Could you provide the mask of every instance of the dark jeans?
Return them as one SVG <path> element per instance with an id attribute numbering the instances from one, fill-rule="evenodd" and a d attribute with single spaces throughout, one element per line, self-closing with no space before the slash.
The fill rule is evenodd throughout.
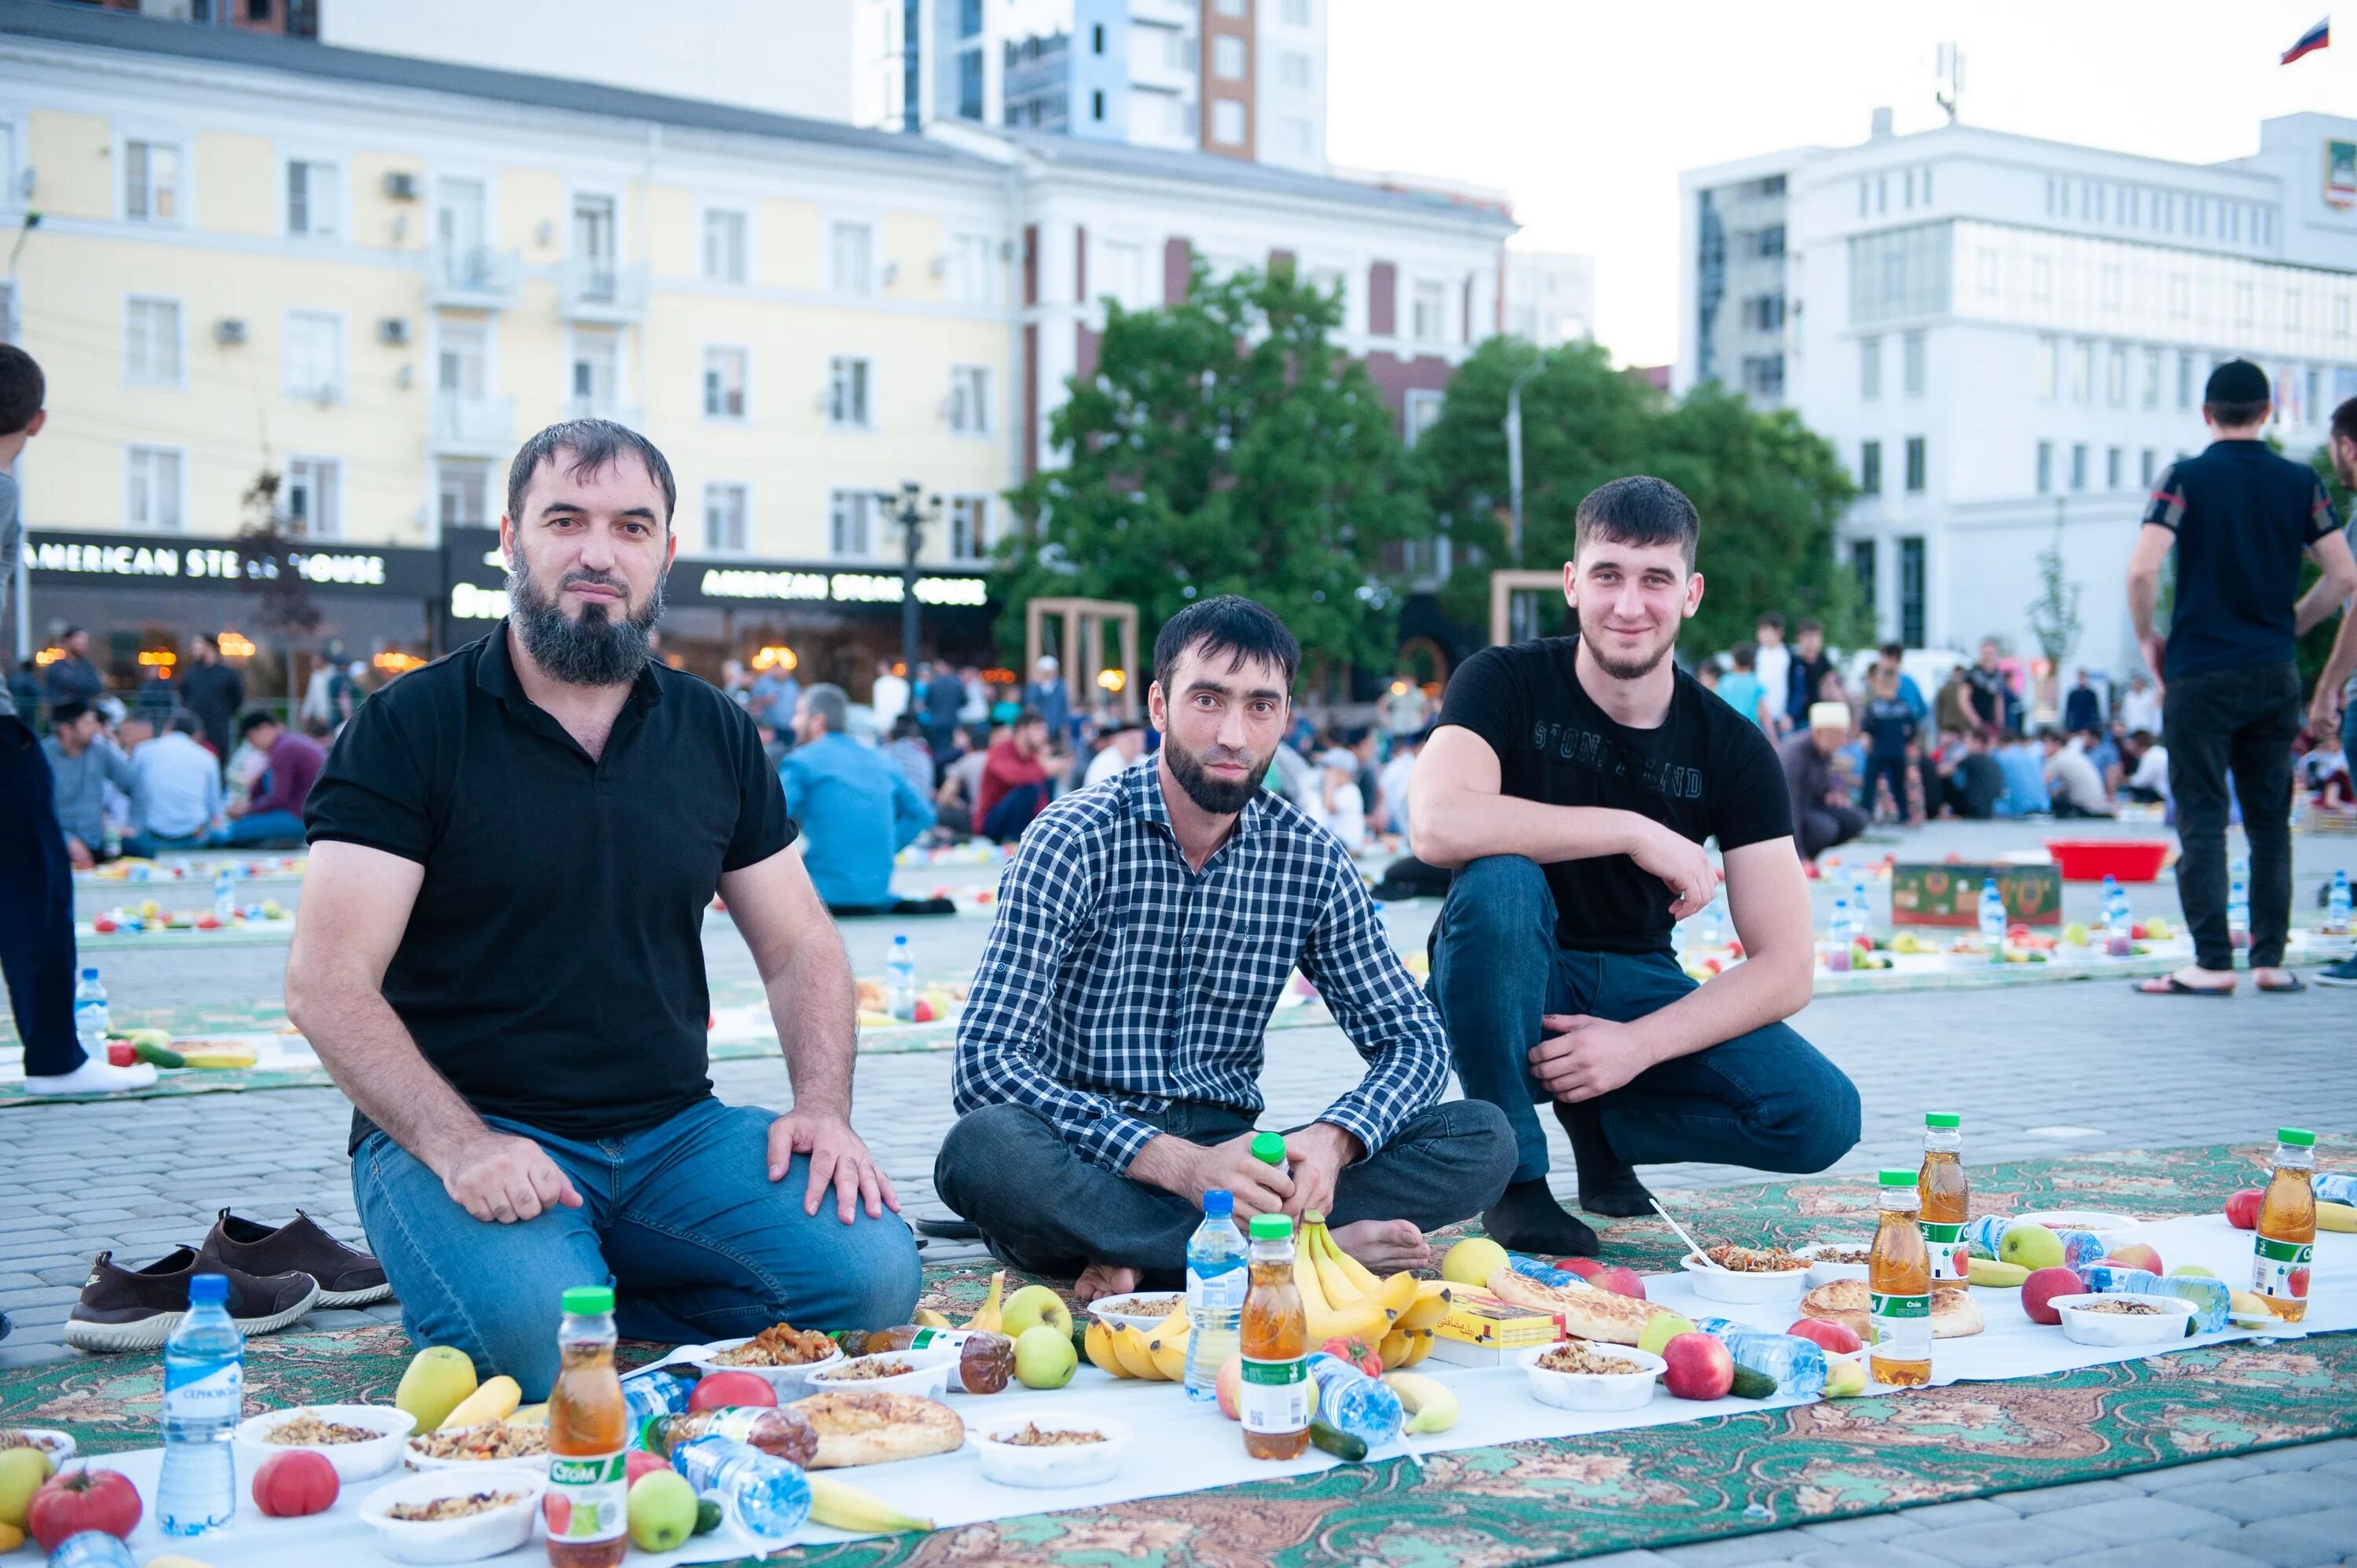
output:
<path id="1" fill-rule="evenodd" d="M 985 836 L 999 843 L 1012 843 L 1049 802 L 1045 787 L 1036 784 L 1027 784 L 1008 789 L 982 819 L 979 831 Z"/>
<path id="2" fill-rule="evenodd" d="M 1904 822 L 1909 816 L 1908 759 L 1902 752 L 1894 754 L 1870 754 L 1865 766 L 1857 805 L 1870 821 L 1877 808 L 1878 782 L 1888 780 L 1896 817 Z"/>
<path id="3" fill-rule="evenodd" d="M 1186 1247 L 1202 1215 L 1189 1200 L 1106 1169 L 1078 1154 L 1051 1122 L 1028 1108 L 1000 1103 L 966 1113 L 950 1130 L 936 1158 L 935 1190 L 951 1208 L 980 1227 L 994 1254 L 1013 1268 L 1052 1278 L 1072 1278 L 1091 1262 L 1139 1269 L 1146 1289 L 1174 1289 L 1183 1284 Z M 1495 1203 L 1503 1189 L 1513 1152 L 1504 1119 L 1493 1106 L 1468 1100 L 1437 1104 L 1411 1119 L 1382 1150 L 1340 1172 L 1328 1220 L 1337 1226 L 1365 1219 L 1405 1219 L 1428 1231 L 1467 1218 Z M 1167 1133 L 1206 1146 L 1253 1130 L 1254 1118 L 1232 1107 L 1178 1101 L 1159 1114 L 1137 1113 Z"/>
<path id="4" fill-rule="evenodd" d="M 1867 812 L 1852 807 L 1829 805 L 1812 807 L 1795 807 L 1795 837 L 1803 859 L 1812 859 L 1825 850 L 1851 841 L 1861 834 L 1870 820 Z M 1900 810 L 1904 814 L 1903 800 Z"/>
<path id="5" fill-rule="evenodd" d="M 957 908 L 953 901 L 944 897 L 920 899 L 902 898 L 878 905 L 827 905 L 829 913 L 837 918 L 917 917 L 955 915 Z"/>
<path id="6" fill-rule="evenodd" d="M 54 1076 L 74 1071 L 88 1058 L 77 1042 L 72 1015 L 75 957 L 71 868 L 54 808 L 54 783 L 45 756 L 29 728 L 16 716 L 0 716 L 0 958 L 27 1076 Z"/>
<path id="7" fill-rule="evenodd" d="M 2198 966 L 2213 971 L 2231 970 L 2233 950 L 2226 916 L 2228 878 L 2225 840 L 2228 817 L 2228 776 L 2230 769 L 2250 851 L 2251 965 L 2278 967 L 2288 932 L 2291 865 L 2289 812 L 2293 764 L 2290 748 L 2304 722 L 2297 666 L 2287 662 L 2206 671 L 2172 679 L 2163 693 L 2164 732 L 2170 787 L 2182 849 L 2177 882 L 2182 910 L 2193 939 Z"/>
<path id="8" fill-rule="evenodd" d="M 2059 820 L 2111 819 L 2115 813 L 2109 810 L 2091 810 L 2065 798 L 2055 796 L 2051 801 L 2051 815 Z"/>
<path id="9" fill-rule="evenodd" d="M 1549 1171 L 1548 1150 L 1534 1105 L 1550 1098 L 1528 1071 L 1528 1052 L 1543 1038 L 1542 1014 L 1577 1014 L 1625 1023 L 1656 1013 L 1696 988 L 1668 953 L 1617 954 L 1561 950 L 1555 941 L 1556 905 L 1540 867 L 1522 856 L 1491 856 L 1474 861 L 1458 870 L 1435 937 L 1430 990 L 1451 1036 L 1457 1070 L 1468 1096 L 1500 1106 L 1513 1130 L 1517 1156 L 1514 1182 L 1539 1179 Z M 1602 1133 L 1615 1155 L 1629 1165 L 1704 1161 L 1784 1172 L 1818 1172 L 1849 1151 L 1860 1134 L 1860 1099 L 1847 1077 L 1784 1023 L 1776 1023 L 1647 1069 L 1626 1085 L 1594 1101 Z"/>

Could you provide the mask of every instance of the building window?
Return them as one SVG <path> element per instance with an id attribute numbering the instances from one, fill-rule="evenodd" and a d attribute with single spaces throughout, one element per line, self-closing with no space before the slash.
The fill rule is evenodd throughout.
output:
<path id="1" fill-rule="evenodd" d="M 1905 488 L 1909 493 L 1920 493 L 1925 490 L 1927 482 L 1926 438 L 1919 436 L 1906 438 L 1905 448 Z"/>
<path id="2" fill-rule="evenodd" d="M 865 358 L 838 356 L 830 360 L 829 422 L 837 428 L 867 429 L 870 425 L 870 361 Z"/>
<path id="3" fill-rule="evenodd" d="M 124 380 L 136 384 L 178 386 L 182 382 L 181 304 L 177 299 L 135 296 L 125 302 Z"/>
<path id="4" fill-rule="evenodd" d="M 2189 351 L 2182 351 L 2178 355 L 2176 404 L 2180 411 L 2191 409 L 2193 401 L 2193 377 L 2194 355 Z"/>
<path id="5" fill-rule="evenodd" d="M 1857 591 L 1858 602 L 1865 610 L 1869 626 L 1878 626 L 1878 542 L 1872 538 L 1854 539 L 1850 544 L 1851 566 Z"/>
<path id="6" fill-rule="evenodd" d="M 1862 443 L 1860 451 L 1859 490 L 1867 495 L 1880 495 L 1882 489 L 1881 456 L 1881 443 L 1878 440 L 1868 440 Z"/>
<path id="7" fill-rule="evenodd" d="M 2119 264 L 2110 263 L 2103 266 L 2100 274 L 2100 301 L 2104 309 L 2115 311 L 2122 307 L 2124 291 L 2123 270 Z"/>
<path id="8" fill-rule="evenodd" d="M 1784 256 L 1786 248 L 1786 230 L 1783 224 L 1767 225 L 1756 231 L 1751 237 L 1750 254 L 1757 259 L 1772 259 Z"/>
<path id="9" fill-rule="evenodd" d="M 1214 76 L 1222 81 L 1243 81 L 1245 73 L 1245 52 L 1243 40 L 1235 35 L 1214 36 L 1212 67 Z"/>
<path id="10" fill-rule="evenodd" d="M 2038 345 L 2038 369 L 2037 372 L 2038 396 L 2042 402 L 2054 402 L 2058 394 L 2061 349 L 2060 339 L 2050 337 L 2040 337 Z"/>
<path id="11" fill-rule="evenodd" d="M 1283 132 L 1281 141 L 1283 150 L 1297 157 L 1307 158 L 1314 155 L 1316 146 L 1314 124 L 1309 120 L 1297 115 L 1285 117 L 1281 123 Z"/>
<path id="12" fill-rule="evenodd" d="M 2253 283 L 2244 282 L 2234 285 L 2234 317 L 2236 326 L 2247 328 L 2254 324 L 2255 313 L 2255 290 Z"/>
<path id="13" fill-rule="evenodd" d="M 2082 339 L 2075 344 L 2072 360 L 2072 401 L 2083 404 L 2089 403 L 2093 395 L 2094 346 L 2092 341 Z"/>
<path id="14" fill-rule="evenodd" d="M 1241 146 L 1246 139 L 1245 124 L 1245 106 L 1241 101 L 1231 99 L 1217 99 L 1211 103 L 1211 132 L 1213 141 L 1222 145 Z"/>
<path id="15" fill-rule="evenodd" d="M 2158 454 L 2155 449 L 2146 448 L 2140 454 L 2140 484 L 2147 489 L 2153 486 L 2157 476 Z"/>
<path id="16" fill-rule="evenodd" d="M 1920 330 L 1905 333 L 1902 339 L 1903 386 L 1905 394 L 1911 397 L 1922 395 L 1925 391 L 1927 376 L 1927 349 L 1926 334 Z"/>
<path id="17" fill-rule="evenodd" d="M 1281 0 L 1280 17 L 1285 26 L 1298 27 L 1306 27 L 1311 25 L 1310 0 Z"/>
<path id="18" fill-rule="evenodd" d="M 286 166 L 286 231 L 290 237 L 335 239 L 341 231 L 341 173 L 336 163 L 291 159 Z"/>
<path id="19" fill-rule="evenodd" d="M 1217 0 L 1217 11 L 1222 16 L 1232 18 L 1243 18 L 1246 14 L 1246 0 Z"/>
<path id="20" fill-rule="evenodd" d="M 1780 353 L 1764 356 L 1747 356 L 1742 360 L 1741 373 L 1743 391 L 1749 395 L 1763 398 L 1781 397 L 1784 387 L 1785 371 L 1784 357 Z"/>
<path id="21" fill-rule="evenodd" d="M 1297 50 L 1286 50 L 1280 54 L 1278 61 L 1278 77 L 1280 85 L 1287 89 L 1308 91 L 1312 86 L 1312 74 L 1310 56 Z"/>
<path id="22" fill-rule="evenodd" d="M 1991 246 L 1977 247 L 1975 257 L 1975 285 L 1977 293 L 1983 297 L 1995 298 L 2000 291 L 2000 273 L 1997 249 Z"/>
<path id="23" fill-rule="evenodd" d="M 490 476 L 490 464 L 478 460 L 445 459 L 436 463 L 436 515 L 440 529 L 485 526 L 493 521 L 485 503 Z"/>
<path id="24" fill-rule="evenodd" d="M 1106 38 L 1104 26 L 1100 23 L 1092 25 L 1091 31 L 1092 37 L 1092 54 L 1101 57 L 1104 55 L 1106 48 Z"/>
<path id="25" fill-rule="evenodd" d="M 996 304 L 995 242 L 987 234 L 963 233 L 952 236 L 948 260 L 949 295 L 953 303 L 988 306 Z"/>
<path id="26" fill-rule="evenodd" d="M 748 351 L 740 348 L 707 348 L 704 353 L 702 394 L 703 413 L 706 418 L 742 420 L 746 413 L 748 370 Z"/>
<path id="27" fill-rule="evenodd" d="M 712 553 L 741 553 L 746 550 L 748 506 L 747 487 L 740 483 L 706 483 L 704 488 L 704 549 Z"/>
<path id="28" fill-rule="evenodd" d="M 2042 440 L 2036 443 L 2035 490 L 2040 494 L 2050 493 L 2052 488 L 2054 450 L 2052 442 Z"/>
<path id="29" fill-rule="evenodd" d="M 2338 338 L 2345 338 L 2351 335 L 2352 324 L 2352 305 L 2350 296 L 2344 294 L 2334 296 L 2332 303 L 2332 335 Z"/>
<path id="30" fill-rule="evenodd" d="M 612 331 L 576 330 L 571 336 L 569 390 L 573 417 L 614 417 L 619 411 L 619 336 Z"/>
<path id="31" fill-rule="evenodd" d="M 716 209 L 706 211 L 704 217 L 702 265 L 705 281 L 731 285 L 744 285 L 748 276 L 746 215 L 742 211 Z"/>
<path id="32" fill-rule="evenodd" d="M 986 435 L 991 429 L 990 404 L 990 368 L 973 365 L 952 365 L 945 413 L 949 429 L 955 434 Z"/>
<path id="33" fill-rule="evenodd" d="M 1445 407 L 1445 395 L 1441 391 L 1426 389 L 1410 389 L 1405 392 L 1403 406 L 1403 435 L 1405 445 L 1412 448 L 1419 442 L 1423 435 L 1439 422 Z"/>
<path id="34" fill-rule="evenodd" d="M 2142 407 L 2148 410 L 2157 409 L 2158 405 L 2161 371 L 2161 352 L 2158 349 L 2147 348 L 2143 354 L 2143 371 L 2140 400 Z"/>
<path id="35" fill-rule="evenodd" d="M 958 118 L 979 122 L 984 116 L 984 63 L 979 48 L 970 47 L 961 51 L 957 58 Z"/>
<path id="36" fill-rule="evenodd" d="M 2032 258 L 2030 271 L 2030 298 L 2035 303 L 2050 303 L 2053 292 L 2053 264 L 2050 257 L 2040 255 Z"/>
<path id="37" fill-rule="evenodd" d="M 840 293 L 864 296 L 873 294 L 875 282 L 871 225 L 862 222 L 836 222 L 831 228 L 832 288 Z"/>
<path id="38" fill-rule="evenodd" d="M 177 145 L 155 141 L 131 140 L 124 142 L 124 193 L 123 204 L 125 220 L 158 223 L 178 223 L 182 217 L 178 188 L 180 152 Z"/>
<path id="39" fill-rule="evenodd" d="M 282 493 L 284 512 L 291 532 L 300 537 L 330 540 L 340 538 L 340 464 L 333 458 L 296 457 L 288 461 Z"/>
<path id="40" fill-rule="evenodd" d="M 1925 614 L 1927 596 L 1925 540 L 1920 536 L 1900 537 L 1900 596 L 1899 613 L 1900 643 L 1909 648 L 1923 648 L 1925 641 Z"/>
<path id="41" fill-rule="evenodd" d="M 328 312 L 291 311 L 286 314 L 283 363 L 284 388 L 286 395 L 325 404 L 341 400 L 343 390 L 343 330 L 341 316 Z"/>
<path id="42" fill-rule="evenodd" d="M 2107 403 L 2114 407 L 2126 406 L 2127 392 L 2127 350 L 2125 345 L 2115 345 L 2110 347 L 2107 356 L 2105 383 Z"/>
<path id="43" fill-rule="evenodd" d="M 2118 489 L 2124 486 L 2126 473 L 2126 456 L 2124 447 L 2111 446 L 2106 451 L 2106 489 Z"/>
<path id="44" fill-rule="evenodd" d="M 1413 288 L 1411 308 L 1411 338 L 1417 343 L 1437 344 L 1446 341 L 1446 285 L 1437 282 L 1417 282 Z"/>
<path id="45" fill-rule="evenodd" d="M 877 496 L 866 490 L 838 489 L 830 492 L 830 554 L 838 559 L 866 559 L 872 557 L 872 521 Z"/>
<path id="46" fill-rule="evenodd" d="M 183 528 L 182 496 L 183 454 L 177 448 L 134 445 L 126 448 L 126 485 L 125 526 L 134 531 L 176 532 Z"/>
<path id="47" fill-rule="evenodd" d="M 2074 444 L 2072 448 L 2070 485 L 2072 491 L 2083 490 L 2088 483 L 2089 448 L 2085 444 Z"/>
<path id="48" fill-rule="evenodd" d="M 1143 248 L 1135 242 L 1107 241 L 1094 246 L 1097 295 L 1114 300 L 1125 309 L 1136 310 L 1151 306 L 1146 293 Z"/>
<path id="49" fill-rule="evenodd" d="M 1105 115 L 1105 102 L 1104 94 L 1102 90 L 1092 90 L 1091 93 L 1091 110 L 1092 123 L 1103 123 Z"/>
<path id="50" fill-rule="evenodd" d="M 1780 332 L 1784 321 L 1785 301 L 1783 294 L 1780 291 L 1751 297 L 1745 301 L 1742 311 L 1745 325 L 1751 329 L 1762 332 Z"/>
<path id="51" fill-rule="evenodd" d="M 948 510 L 949 527 L 949 556 L 952 561 L 974 562 L 987 559 L 990 546 L 988 531 L 989 501 L 985 496 L 957 496 L 951 499 Z"/>

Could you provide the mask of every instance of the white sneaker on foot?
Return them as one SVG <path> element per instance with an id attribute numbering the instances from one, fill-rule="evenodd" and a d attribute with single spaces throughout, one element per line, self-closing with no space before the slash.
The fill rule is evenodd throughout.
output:
<path id="1" fill-rule="evenodd" d="M 145 1088 L 156 1082 L 156 1069 L 152 1064 L 139 1063 L 119 1068 L 95 1058 L 87 1058 L 81 1066 L 65 1075 L 26 1076 L 25 1086 L 28 1093 L 38 1095 L 62 1095 L 114 1092 Z"/>

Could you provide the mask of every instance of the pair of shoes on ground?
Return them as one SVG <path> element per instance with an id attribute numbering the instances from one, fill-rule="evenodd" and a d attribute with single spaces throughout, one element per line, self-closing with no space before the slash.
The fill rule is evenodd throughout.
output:
<path id="1" fill-rule="evenodd" d="M 26 1092 L 35 1095 L 73 1095 L 118 1092 L 149 1088 L 156 1081 L 156 1068 L 142 1061 L 121 1067 L 113 1066 L 102 1057 L 88 1057 L 81 1066 L 69 1073 L 25 1077 Z"/>
<path id="2" fill-rule="evenodd" d="M 298 1208 L 295 1220 L 274 1228 L 235 1217 L 225 1207 L 199 1248 L 181 1247 L 143 1268 L 125 1269 L 102 1251 L 65 1326 L 63 1338 L 75 1348 L 99 1353 L 159 1349 L 188 1309 L 190 1279 L 200 1273 L 227 1277 L 229 1315 L 247 1337 L 281 1331 L 317 1307 L 358 1307 L 387 1299 L 393 1294 L 382 1268 L 372 1256 L 339 1242 Z"/>
<path id="3" fill-rule="evenodd" d="M 2311 977 L 2314 983 L 2329 987 L 2357 987 L 2357 956 L 2326 967 L 2317 972 Z"/>

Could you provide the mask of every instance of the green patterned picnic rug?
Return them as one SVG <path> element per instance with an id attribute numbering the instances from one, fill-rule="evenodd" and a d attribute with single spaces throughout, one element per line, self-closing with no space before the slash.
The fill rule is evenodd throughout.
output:
<path id="1" fill-rule="evenodd" d="M 1580 1437 L 1458 1450 L 1276 1480 L 1087 1509 L 1031 1514 L 936 1533 L 811 1547 L 771 1560 L 829 1568 L 986 1563 L 1022 1568 L 1098 1568 L 1113 1563 L 1158 1568 L 1351 1568 L 1362 1563 L 1518 1565 L 1679 1543 L 2127 1473 L 2357 1433 L 2357 1335 L 2323 1335 L 2298 1341 L 2230 1344 L 2009 1382 L 1965 1384 Z M 1975 1168 L 1975 1208 L 1981 1212 L 2098 1207 L 2151 1217 L 2212 1208 L 2250 1181 L 2271 1144 L 2135 1151 Z M 92 1455 L 153 1444 L 160 1369 L 151 1356 L 76 1359 L 0 1371 L 0 1423 L 63 1426 Z M 250 1408 L 391 1398 L 412 1347 L 395 1327 L 257 1338 L 247 1348 Z M 1691 1229 L 1712 1238 L 1796 1243 L 1871 1215 L 1874 1189 L 1857 1178 L 1815 1178 L 1679 1194 L 1674 1204 Z M 1608 1255 L 1648 1271 L 1670 1267 L 1682 1248 L 1657 1220 L 1616 1221 L 1607 1231 Z M 986 1267 L 928 1268 L 926 1301 L 962 1316 L 982 1298 Z M 2321 1139 L 2326 1165 L 2357 1164 L 2357 1138 Z"/>

